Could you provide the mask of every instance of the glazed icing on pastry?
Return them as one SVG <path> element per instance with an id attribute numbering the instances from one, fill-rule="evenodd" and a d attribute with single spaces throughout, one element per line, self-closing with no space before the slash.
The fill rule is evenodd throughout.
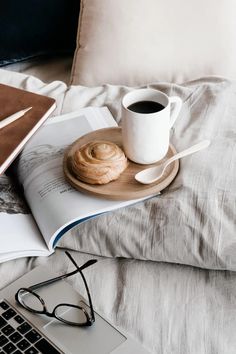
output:
<path id="1" fill-rule="evenodd" d="M 118 147 L 118 145 L 108 141 L 100 141 L 96 141 L 90 142 L 80 147 L 73 155 L 71 163 L 71 167 L 74 173 L 78 179 L 87 183 L 94 184 L 105 184 L 113 180 L 116 180 L 125 169 L 127 166 L 127 159 L 122 149 Z"/>

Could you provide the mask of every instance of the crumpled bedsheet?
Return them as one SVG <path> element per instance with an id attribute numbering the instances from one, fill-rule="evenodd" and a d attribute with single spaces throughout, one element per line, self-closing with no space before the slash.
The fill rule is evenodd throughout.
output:
<path id="1" fill-rule="evenodd" d="M 118 324 L 138 340 L 152 353 L 230 354 L 236 352 L 236 340 L 234 334 L 236 327 L 235 306 L 236 288 L 235 269 L 235 191 L 235 109 L 235 83 L 221 78 L 206 78 L 182 85 L 174 85 L 160 83 L 149 85 L 165 91 L 168 95 L 180 95 L 184 101 L 183 109 L 172 132 L 171 141 L 179 151 L 204 138 L 209 138 L 213 140 L 210 150 L 182 160 L 180 172 L 172 184 L 159 196 L 144 202 L 106 214 L 80 225 L 63 237 L 55 253 L 49 257 L 24 258 L 0 264 L 0 284 L 1 288 L 39 264 L 46 264 L 55 271 L 59 273 L 67 270 L 68 262 L 64 255 L 64 248 L 71 249 L 79 264 L 92 257 L 98 258 L 98 263 L 85 272 L 96 309 L 114 323 Z M 57 108 L 53 114 L 66 113 L 88 105 L 100 106 L 105 104 L 110 109 L 115 119 L 120 123 L 120 98 L 131 88 L 106 85 L 101 87 L 89 88 L 78 86 L 67 87 L 65 83 L 58 80 L 46 85 L 34 77 L 0 70 L 0 82 L 54 97 L 57 101 Z M 83 295 L 83 290 L 78 278 L 68 279 Z M 210 166 L 209 161 L 215 162 L 215 166 Z"/>

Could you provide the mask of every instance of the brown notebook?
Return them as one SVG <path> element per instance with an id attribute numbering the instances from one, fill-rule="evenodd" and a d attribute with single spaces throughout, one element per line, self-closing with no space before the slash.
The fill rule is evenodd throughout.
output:
<path id="1" fill-rule="evenodd" d="M 0 129 L 0 175 L 3 173 L 16 157 L 30 138 L 45 121 L 56 107 L 55 99 L 49 97 L 37 94 L 20 89 L 11 86 L 0 84 L 0 121 L 11 115 L 28 107 L 33 107 L 25 115 L 6 126 Z"/>

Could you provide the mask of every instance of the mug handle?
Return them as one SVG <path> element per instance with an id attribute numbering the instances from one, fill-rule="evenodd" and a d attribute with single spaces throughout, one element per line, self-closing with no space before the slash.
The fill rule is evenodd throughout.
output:
<path id="1" fill-rule="evenodd" d="M 168 98 L 171 105 L 172 103 L 176 106 L 174 106 L 170 117 L 170 129 L 173 126 L 176 120 L 181 109 L 182 105 L 183 102 L 181 98 L 177 96 L 172 96 Z"/>

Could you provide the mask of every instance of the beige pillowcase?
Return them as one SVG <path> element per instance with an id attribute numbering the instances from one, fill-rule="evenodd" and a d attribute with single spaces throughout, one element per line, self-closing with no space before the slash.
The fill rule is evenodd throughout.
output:
<path id="1" fill-rule="evenodd" d="M 235 18 L 236 10 L 236 4 L 235 0 L 130 0 L 82 0 L 77 39 L 77 46 L 74 57 L 72 72 L 71 83 L 89 86 L 95 86 L 103 84 L 117 84 L 133 86 L 159 81 L 182 82 L 208 75 L 218 75 L 236 79 L 236 22 Z"/>

